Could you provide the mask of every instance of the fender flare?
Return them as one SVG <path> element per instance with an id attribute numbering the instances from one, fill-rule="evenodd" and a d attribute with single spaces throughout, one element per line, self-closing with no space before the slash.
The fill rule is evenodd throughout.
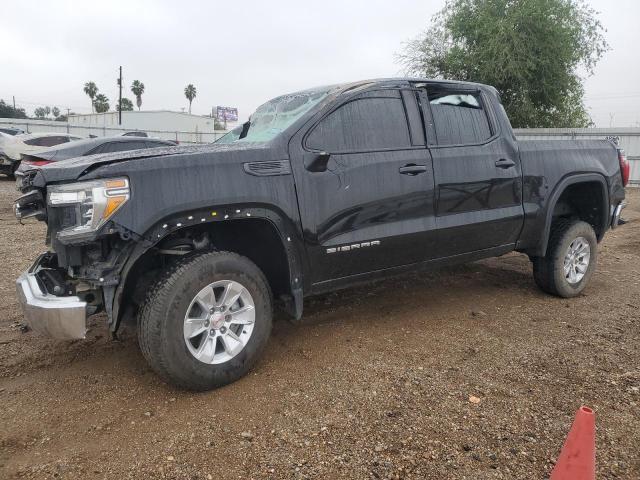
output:
<path id="1" fill-rule="evenodd" d="M 572 174 L 563 178 L 555 187 L 548 201 L 545 216 L 545 221 L 541 241 L 536 251 L 540 256 L 544 256 L 546 252 L 548 244 L 553 216 L 553 212 L 559 199 L 566 189 L 571 185 L 582 183 L 593 182 L 599 183 L 602 189 L 602 230 L 596 233 L 599 242 L 607 231 L 609 211 L 609 199 L 608 186 L 604 176 L 598 173 L 589 173 L 587 174 Z"/>
<path id="2" fill-rule="evenodd" d="M 291 219 L 287 219 L 282 213 L 270 206 L 236 205 L 221 207 L 209 207 L 187 212 L 175 213 L 165 217 L 157 222 L 142 235 L 143 239 L 133 249 L 124 263 L 119 273 L 121 280 L 116 288 L 113 296 L 112 317 L 110 324 L 110 332 L 116 332 L 125 313 L 122 304 L 124 289 L 129 274 L 139 259 L 146 253 L 153 248 L 169 234 L 198 225 L 245 219 L 249 218 L 268 221 L 272 225 L 281 241 L 287 259 L 289 274 L 289 282 L 291 298 L 285 301 L 285 311 L 297 320 L 302 317 L 303 297 L 304 251 L 302 233 Z"/>

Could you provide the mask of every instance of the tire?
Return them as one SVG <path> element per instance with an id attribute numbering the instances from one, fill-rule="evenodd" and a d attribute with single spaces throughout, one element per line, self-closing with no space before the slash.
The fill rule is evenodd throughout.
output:
<path id="1" fill-rule="evenodd" d="M 560 219 L 553 224 L 545 257 L 537 257 L 533 259 L 533 273 L 536 284 L 547 293 L 565 298 L 578 296 L 587 286 L 597 264 L 597 238 L 592 226 L 583 221 L 576 220 Z M 584 268 L 584 256 L 577 255 L 576 261 L 579 265 L 573 269 L 576 276 L 571 279 L 565 272 L 565 257 L 569 252 L 570 245 L 579 245 L 583 243 L 588 244 L 589 257 L 587 261 L 586 271 L 580 276 L 579 268 Z"/>
<path id="2" fill-rule="evenodd" d="M 149 291 L 140 312 L 138 323 L 138 340 L 142 353 L 154 371 L 167 382 L 181 388 L 198 391 L 205 391 L 225 385 L 239 379 L 251 369 L 258 359 L 268 340 L 272 325 L 272 301 L 270 288 L 264 275 L 258 267 L 248 259 L 234 253 L 224 252 L 212 252 L 184 258 L 166 271 Z M 250 325 L 234 325 L 226 323 L 223 307 L 214 307 L 222 312 L 209 315 L 196 296 L 212 298 L 215 304 L 224 294 L 225 285 L 241 285 L 243 294 L 230 307 L 236 308 L 236 313 L 229 308 L 228 313 L 242 315 L 247 306 L 253 303 L 254 317 L 248 339 L 238 352 L 234 353 L 241 343 L 222 335 L 224 325 L 229 325 L 226 334 L 231 335 L 231 328 L 235 329 L 236 338 L 245 337 Z M 192 321 L 186 316 L 205 317 L 207 322 L 203 334 L 187 340 L 187 323 Z M 228 343 L 235 343 L 232 357 L 217 363 L 209 363 L 226 356 Z M 207 349 L 198 349 L 199 341 L 208 338 Z M 202 356 L 203 360 L 196 358 L 196 353 L 201 350 L 210 353 Z M 214 325 L 224 321 L 222 326 L 216 327 L 217 336 L 213 336 Z M 204 293 L 212 285 L 213 297 Z"/>

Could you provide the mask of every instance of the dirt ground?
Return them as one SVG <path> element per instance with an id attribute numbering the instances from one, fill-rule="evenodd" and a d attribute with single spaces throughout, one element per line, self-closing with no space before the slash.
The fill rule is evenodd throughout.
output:
<path id="1" fill-rule="evenodd" d="M 305 302 L 306 323 L 294 327 L 279 314 L 265 355 L 253 373 L 230 386 L 204 394 L 186 393 L 163 384 L 146 365 L 131 334 L 119 341 L 110 341 L 102 316 L 96 319 L 86 341 L 57 342 L 20 331 L 22 317 L 16 298 L 14 280 L 44 248 L 44 224 L 19 225 L 11 212 L 11 202 L 17 194 L 11 181 L 0 178 L 0 478 L 186 478 L 190 479 L 287 478 L 543 479 L 548 476 L 578 407 L 583 403 L 597 410 L 597 478 L 640 479 L 640 190 L 629 191 L 628 224 L 609 234 L 601 245 L 598 270 L 584 296 L 569 301 L 544 295 L 535 287 L 527 257 L 515 254 L 428 274 L 415 275 L 319 297 Z"/>

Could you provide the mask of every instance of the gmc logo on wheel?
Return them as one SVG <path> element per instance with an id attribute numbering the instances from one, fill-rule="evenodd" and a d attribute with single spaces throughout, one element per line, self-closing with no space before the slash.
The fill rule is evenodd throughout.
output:
<path id="1" fill-rule="evenodd" d="M 366 248 L 374 246 L 379 246 L 381 242 L 377 240 L 373 240 L 375 241 L 370 241 L 337 247 L 327 248 L 325 253 L 329 254 L 339 252 L 345 252 L 350 251 L 357 250 L 361 248 Z"/>

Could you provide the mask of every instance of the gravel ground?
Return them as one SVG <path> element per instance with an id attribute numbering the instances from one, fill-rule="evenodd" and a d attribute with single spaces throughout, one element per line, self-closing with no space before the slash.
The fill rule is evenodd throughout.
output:
<path id="1" fill-rule="evenodd" d="M 584 295 L 571 301 L 546 296 L 535 287 L 527 257 L 515 254 L 424 275 L 415 275 L 315 298 L 305 303 L 306 324 L 294 327 L 279 314 L 265 356 L 253 372 L 235 384 L 204 394 L 185 393 L 163 384 L 147 367 L 131 334 L 116 342 L 110 340 L 102 317 L 96 318 L 86 341 L 58 342 L 20 331 L 21 316 L 14 291 L 14 280 L 44 248 L 43 224 L 18 225 L 10 208 L 16 193 L 10 180 L 0 179 L 0 478 L 230 478 L 316 478 L 541 479 L 548 476 L 578 407 L 583 403 L 597 410 L 597 478 L 640 479 L 640 273 L 640 191 L 630 191 L 625 216 L 631 223 L 609 234 L 600 246 L 599 267 Z"/>

